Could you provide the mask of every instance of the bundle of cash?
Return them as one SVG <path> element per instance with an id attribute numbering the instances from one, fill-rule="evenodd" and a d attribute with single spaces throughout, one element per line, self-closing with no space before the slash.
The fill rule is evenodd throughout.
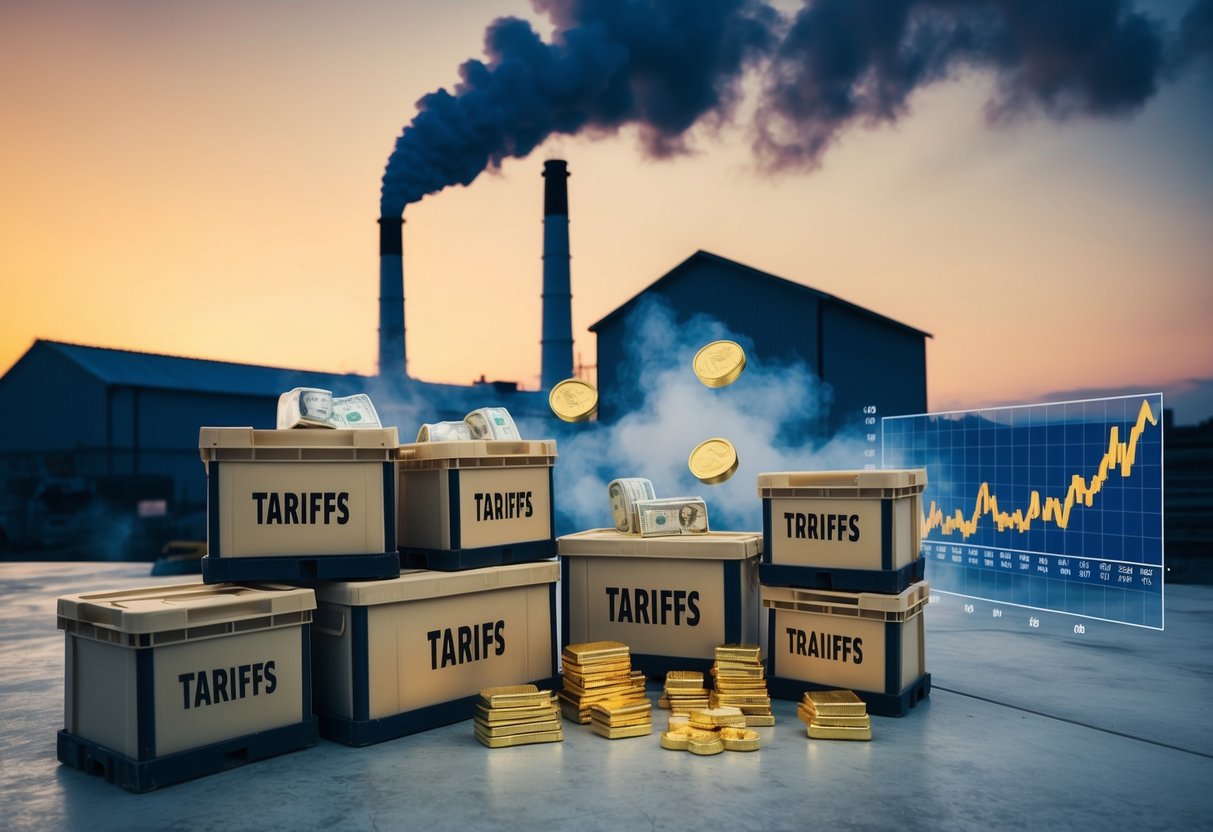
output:
<path id="1" fill-rule="evenodd" d="M 798 716 L 807 726 L 807 737 L 818 739 L 831 739 L 871 741 L 871 719 L 866 710 L 866 705 L 853 691 L 847 690 L 807 691 L 798 707 Z"/>
<path id="2" fill-rule="evenodd" d="M 464 420 L 471 428 L 473 440 L 520 440 L 520 435 L 513 419 L 507 409 L 500 407 L 485 407 L 473 411 L 465 416 Z"/>
<path id="3" fill-rule="evenodd" d="M 642 500 L 651 500 L 656 497 L 652 482 L 646 478 L 630 477 L 615 479 L 608 484 L 608 492 L 615 529 L 621 533 L 639 534 L 639 519 L 636 509 L 636 502 Z"/>
<path id="4" fill-rule="evenodd" d="M 686 671 L 670 670 L 666 675 L 664 692 L 658 703 L 660 707 L 669 709 L 672 715 L 681 714 L 689 714 L 691 710 L 710 707 L 709 692 L 705 686 L 704 673 L 696 671 Z"/>
<path id="5" fill-rule="evenodd" d="M 707 510 L 704 501 L 698 497 L 677 497 L 645 500 L 640 500 L 635 503 L 640 535 L 646 537 L 706 534 L 709 530 Z"/>
<path id="6" fill-rule="evenodd" d="M 563 741 L 562 725 L 552 692 L 538 689 L 535 685 L 528 684 L 481 689 L 473 718 L 475 736 L 478 741 L 491 748 L 509 747 L 530 744 Z"/>
<path id="7" fill-rule="evenodd" d="M 652 711 L 650 699 L 644 698 L 638 701 L 621 699 L 611 699 L 591 705 L 591 730 L 598 735 L 611 739 L 615 739 L 648 735 L 652 733 Z"/>
<path id="8" fill-rule="evenodd" d="M 423 424 L 419 431 L 415 442 L 448 441 L 469 440 L 473 439 L 471 426 L 466 421 L 439 421 L 441 422 Z"/>
<path id="9" fill-rule="evenodd" d="M 560 709 L 566 719 L 583 724 L 590 724 L 592 705 L 611 701 L 620 704 L 628 704 L 646 701 L 643 687 L 637 688 L 632 672 L 629 647 L 619 642 L 601 641 L 567 645 L 562 652 L 563 676 L 563 688 L 558 694 Z"/>
<path id="10" fill-rule="evenodd" d="M 280 395 L 277 408 L 276 425 L 278 429 L 307 428 L 378 428 L 382 426 L 370 397 L 365 394 L 356 394 L 345 397 L 334 398 L 331 391 L 315 388 L 297 387 Z"/>
<path id="11" fill-rule="evenodd" d="M 761 660 L 761 648 L 757 645 L 743 645 L 728 644 L 718 646 L 715 650 L 715 661 L 711 671 L 715 687 L 710 696 L 711 707 L 736 707 L 744 714 L 746 727 L 769 727 L 775 724 L 765 677 L 765 670 Z"/>

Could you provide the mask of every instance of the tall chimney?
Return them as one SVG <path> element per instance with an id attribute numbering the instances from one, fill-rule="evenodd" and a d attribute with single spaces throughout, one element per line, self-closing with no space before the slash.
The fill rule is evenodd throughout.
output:
<path id="1" fill-rule="evenodd" d="M 567 179 L 569 175 L 566 160 L 549 160 L 544 163 L 545 192 L 544 207 L 543 279 L 542 299 L 543 303 L 541 388 L 547 390 L 562 380 L 572 376 L 573 366 L 571 306 L 568 198 Z"/>
<path id="2" fill-rule="evenodd" d="M 378 366 L 380 377 L 405 377 L 407 373 L 403 284 L 402 235 L 403 217 L 381 217 L 378 221 L 380 228 L 379 356 Z"/>

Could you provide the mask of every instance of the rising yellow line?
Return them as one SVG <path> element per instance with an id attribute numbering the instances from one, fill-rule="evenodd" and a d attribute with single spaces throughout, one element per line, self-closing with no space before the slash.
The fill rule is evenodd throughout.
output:
<path id="1" fill-rule="evenodd" d="M 1042 507 L 1040 493 L 1033 489 L 1026 512 L 1019 509 L 1007 513 L 999 509 L 997 496 L 991 493 L 988 482 L 982 482 L 976 496 L 973 512 L 967 519 L 959 508 L 949 517 L 932 501 L 926 514 L 921 517 L 922 536 L 937 528 L 946 536 L 958 530 L 964 540 L 976 532 L 982 517 L 989 515 L 1001 533 L 1010 527 L 1019 532 L 1028 532 L 1034 519 L 1053 523 L 1061 529 L 1067 528 L 1072 508 L 1080 501 L 1089 508 L 1113 469 L 1118 466 L 1122 479 L 1129 476 L 1135 462 L 1137 445 L 1146 424 L 1157 425 L 1157 417 L 1153 414 L 1148 401 L 1144 399 L 1127 442 L 1119 442 L 1119 426 L 1111 425 L 1108 447 L 1089 483 L 1079 474 L 1074 474 L 1064 499 L 1046 497 Z"/>

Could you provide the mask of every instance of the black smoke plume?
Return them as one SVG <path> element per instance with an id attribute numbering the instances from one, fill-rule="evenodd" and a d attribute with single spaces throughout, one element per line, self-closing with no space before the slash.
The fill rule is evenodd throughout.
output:
<path id="1" fill-rule="evenodd" d="M 383 178 L 382 215 L 398 215 L 406 205 L 452 184 L 469 184 L 482 171 L 512 157 L 525 157 L 552 134 L 610 134 L 627 125 L 637 126 L 645 152 L 657 158 L 687 151 L 689 131 L 698 124 L 725 124 L 735 115 L 745 73 L 759 74 L 752 139 L 756 155 L 768 169 L 817 167 L 828 148 L 848 128 L 894 122 L 908 111 L 915 90 L 971 72 L 990 73 L 996 85 L 986 113 L 992 124 L 1040 113 L 1054 119 L 1123 116 L 1142 108 L 1163 82 L 1200 56 L 1213 53 L 1213 0 L 1197 0 L 1174 31 L 1125 0 L 807 0 L 796 14 L 787 17 L 765 0 L 531 0 L 554 26 L 548 43 L 525 21 L 507 16 L 490 23 L 485 35 L 485 60 L 466 60 L 453 92 L 441 89 L 418 100 L 418 113 L 397 141 Z"/>
<path id="2" fill-rule="evenodd" d="M 556 28 L 551 43 L 545 43 L 526 21 L 506 16 L 491 23 L 485 33 L 485 60 L 469 59 L 459 69 L 461 79 L 453 93 L 441 88 L 417 101 L 419 113 L 398 138 L 383 179 L 382 215 L 399 215 L 404 206 L 451 184 L 467 185 L 487 167 L 495 167 L 508 157 L 524 157 L 552 134 L 572 134 L 587 130 L 608 134 L 627 124 L 638 124 L 647 153 L 660 157 L 683 150 L 683 135 L 703 118 L 726 120 L 739 96 L 738 86 L 744 67 L 771 48 L 778 16 L 759 0 L 532 0 L 536 9 L 547 14 Z"/>

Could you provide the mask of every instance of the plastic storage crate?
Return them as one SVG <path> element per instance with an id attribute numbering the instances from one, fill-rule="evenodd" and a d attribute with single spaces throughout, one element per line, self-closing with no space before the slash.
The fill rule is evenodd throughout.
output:
<path id="1" fill-rule="evenodd" d="M 398 449 L 399 522 L 398 543 L 402 565 L 411 568 L 457 570 L 546 559 L 556 555 L 552 476 L 556 450 L 555 440 L 474 440 L 407 444 Z"/>
<path id="2" fill-rule="evenodd" d="M 469 719 L 481 688 L 531 682 L 548 689 L 554 686 L 556 672 L 555 589 L 559 566 L 554 562 L 537 562 L 454 572 L 407 570 L 393 580 L 320 584 L 314 637 L 315 691 L 323 736 L 350 745 L 361 746 Z"/>
<path id="3" fill-rule="evenodd" d="M 266 430 L 203 427 L 200 432 L 200 451 L 208 477 L 208 554 L 201 559 L 204 582 L 382 578 L 399 575 L 399 560 L 396 550 L 396 506 L 394 458 L 398 441 L 396 428 L 345 430 Z"/>
<path id="4" fill-rule="evenodd" d="M 704 535 L 644 538 L 610 529 L 596 529 L 561 537 L 557 542 L 562 571 L 562 639 L 564 644 L 606 640 L 622 642 L 630 646 L 632 666 L 650 675 L 662 675 L 672 669 L 709 670 L 715 658 L 714 648 L 723 643 L 762 643 L 758 575 L 762 538 L 757 532 L 712 532 Z"/>
<path id="5" fill-rule="evenodd" d="M 869 713 L 899 717 L 930 693 L 930 675 L 925 672 L 924 630 L 922 612 L 929 599 L 929 584 L 920 581 L 898 594 L 852 593 L 765 586 L 761 587 L 762 604 L 768 615 L 767 669 L 771 696 L 799 701 L 806 689 L 853 689 L 868 705 Z"/>
<path id="6" fill-rule="evenodd" d="M 58 599 L 58 627 L 65 631 L 65 728 L 58 733 L 58 760 L 138 793 L 238 766 L 253 760 L 315 745 L 318 735 L 311 702 L 310 625 L 315 602 L 312 590 L 280 586 L 215 586 L 198 583 L 66 596 Z"/>
<path id="7" fill-rule="evenodd" d="M 763 501 L 764 552 L 760 573 L 762 584 L 807 588 L 898 593 L 924 577 L 924 562 L 920 557 L 920 496 L 926 484 L 926 469 L 765 473 L 758 476 L 758 492 Z"/>

